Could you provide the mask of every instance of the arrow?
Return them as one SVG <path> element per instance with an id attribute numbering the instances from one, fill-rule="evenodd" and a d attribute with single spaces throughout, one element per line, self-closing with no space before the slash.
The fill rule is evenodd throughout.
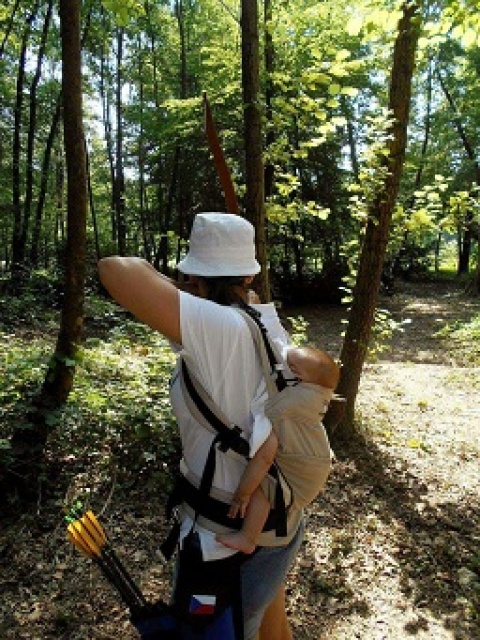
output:
<path id="1" fill-rule="evenodd" d="M 129 586 L 131 590 L 142 604 L 146 604 L 145 598 L 118 557 L 108 540 L 107 536 L 103 528 L 92 511 L 89 509 L 80 521 L 95 541 L 102 551 L 102 555 L 108 559 L 116 569 L 123 577 L 125 581 Z"/>
<path id="2" fill-rule="evenodd" d="M 133 614 L 137 613 L 149 605 L 147 601 L 109 544 L 105 532 L 92 511 L 88 511 L 84 516 L 68 524 L 67 531 L 67 537 L 81 553 L 94 561 L 100 568 L 106 577 L 115 587 Z"/>

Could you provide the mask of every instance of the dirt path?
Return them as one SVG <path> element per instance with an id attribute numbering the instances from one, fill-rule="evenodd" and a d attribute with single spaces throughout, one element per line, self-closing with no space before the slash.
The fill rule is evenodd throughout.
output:
<path id="1" fill-rule="evenodd" d="M 348 450 L 336 450 L 337 460 L 326 494 L 309 510 L 305 542 L 288 582 L 289 610 L 296 640 L 428 640 L 473 640 L 480 637 L 480 528 L 480 441 L 480 369 L 463 365 L 458 354 L 448 351 L 436 333 L 446 322 L 480 313 L 480 303 L 464 298 L 450 286 L 418 285 L 404 288 L 383 302 L 397 321 L 408 321 L 376 363 L 366 365 L 358 400 L 358 413 L 366 438 Z M 133 640 L 136 636 L 118 599 L 97 572 L 66 543 L 58 505 L 53 505 L 41 518 L 20 512 L 8 530 L 0 530 L 0 640 Z M 133 490 L 113 493 L 102 520 L 114 539 L 117 550 L 149 598 L 167 595 L 169 569 L 159 561 L 158 546 L 163 537 L 161 518 L 163 498 L 153 485 L 138 484 Z M 304 308 L 284 310 L 287 315 L 301 314 L 309 321 L 309 336 L 335 354 L 340 350 L 343 308 Z"/>
<path id="2" fill-rule="evenodd" d="M 452 288 L 424 285 L 407 288 L 384 302 L 397 321 L 408 321 L 376 364 L 369 364 L 364 371 L 357 409 L 368 440 L 351 451 L 336 451 L 339 459 L 325 495 L 310 511 L 305 549 L 291 577 L 290 589 L 296 640 L 318 639 L 341 640 L 402 640 L 406 638 L 448 640 L 480 638 L 480 510 L 480 406 L 478 401 L 480 368 L 457 365 L 457 355 L 447 351 L 437 333 L 448 321 L 467 319 L 480 312 L 480 303 L 465 298 Z M 333 352 L 340 347 L 339 322 L 344 314 L 337 308 L 311 315 L 305 308 L 302 315 L 310 321 L 310 339 L 326 338 L 322 343 Z"/>

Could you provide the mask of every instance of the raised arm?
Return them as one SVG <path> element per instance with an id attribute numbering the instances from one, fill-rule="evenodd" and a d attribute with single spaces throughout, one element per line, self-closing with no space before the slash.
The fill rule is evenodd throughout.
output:
<path id="1" fill-rule="evenodd" d="M 175 342 L 181 344 L 179 291 L 173 282 L 168 278 L 159 273 L 145 260 L 134 257 L 123 257 L 115 256 L 102 259 L 98 264 L 100 280 L 107 290 L 117 303 L 132 313 L 136 318 Z"/>

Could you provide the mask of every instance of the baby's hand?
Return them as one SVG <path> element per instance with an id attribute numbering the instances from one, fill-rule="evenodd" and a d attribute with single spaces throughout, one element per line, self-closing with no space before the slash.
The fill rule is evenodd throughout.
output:
<path id="1" fill-rule="evenodd" d="M 228 516 L 232 518 L 240 517 L 244 518 L 249 501 L 250 497 L 248 496 L 240 496 L 234 495 L 233 499 L 228 512 Z"/>
<path id="2" fill-rule="evenodd" d="M 257 293 L 253 290 L 249 288 L 247 296 L 248 295 L 247 303 L 250 304 L 260 304 L 261 302 L 260 298 Z"/>

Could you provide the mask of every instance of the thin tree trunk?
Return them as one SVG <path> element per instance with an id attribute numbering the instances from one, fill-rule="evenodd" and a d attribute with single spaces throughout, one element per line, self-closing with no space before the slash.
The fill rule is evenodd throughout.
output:
<path id="1" fill-rule="evenodd" d="M 357 150 L 356 141 L 356 132 L 354 126 L 350 117 L 347 117 L 347 134 L 349 145 L 349 152 L 353 175 L 356 181 L 358 181 L 359 173 L 359 167 Z"/>
<path id="2" fill-rule="evenodd" d="M 144 256 L 150 262 L 152 258 L 152 250 L 148 235 L 147 222 L 145 206 L 146 199 L 145 178 L 145 160 L 146 156 L 145 145 L 144 116 L 144 108 L 145 110 L 144 97 L 143 64 L 143 56 L 140 50 L 141 46 L 140 37 L 137 45 L 139 50 L 138 59 L 139 91 L 140 127 L 138 139 L 138 157 L 139 179 L 139 212 L 142 234 L 142 239 L 144 250 Z"/>
<path id="3" fill-rule="evenodd" d="M 33 266 L 38 266 L 41 229 L 49 175 L 52 151 L 61 115 L 62 99 L 61 91 L 57 98 L 57 102 L 47 140 L 42 164 L 40 185 L 31 242 L 30 253 L 30 261 Z"/>
<path id="4" fill-rule="evenodd" d="M 389 142 L 388 172 L 378 195 L 369 212 L 366 233 L 362 248 L 348 325 L 341 353 L 342 370 L 338 391 L 347 401 L 345 417 L 338 432 L 338 438 L 349 438 L 354 432 L 354 407 L 372 328 L 392 214 L 398 192 L 405 154 L 410 104 L 411 89 L 419 27 L 418 6 L 413 4 L 404 4 L 403 15 L 398 24 L 398 32 L 394 47 L 389 96 L 389 108 L 393 117 L 392 136 Z"/>
<path id="5" fill-rule="evenodd" d="M 126 254 L 126 240 L 127 232 L 125 216 L 125 184 L 123 158 L 123 115 L 122 100 L 123 76 L 122 72 L 123 58 L 124 34 L 123 28 L 118 28 L 117 35 L 117 63 L 116 86 L 116 162 L 114 189 L 114 198 L 116 221 L 118 236 L 117 240 L 118 246 L 118 252 L 121 256 Z"/>
<path id="6" fill-rule="evenodd" d="M 12 270 L 13 288 L 18 289 L 25 253 L 25 246 L 21 244 L 24 237 L 21 198 L 22 185 L 21 168 L 21 141 L 23 98 L 25 90 L 25 71 L 27 56 L 27 47 L 32 25 L 38 12 L 38 4 L 35 4 L 23 33 L 16 88 L 16 100 L 14 118 L 14 126 L 12 160 L 13 173 L 12 178 L 12 187 L 14 220 L 12 244 Z"/>
<path id="7" fill-rule="evenodd" d="M 153 88 L 155 106 L 157 109 L 160 107 L 158 74 L 157 51 L 158 49 L 155 37 L 155 27 L 151 24 L 150 9 L 148 2 L 145 2 L 145 11 L 147 18 L 147 26 L 146 30 L 150 40 L 150 53 L 152 64 Z"/>
<path id="8" fill-rule="evenodd" d="M 100 247 L 98 225 L 92 186 L 91 179 L 90 162 L 90 158 L 88 150 L 87 145 L 85 145 L 86 172 L 87 176 L 88 199 L 94 234 L 94 242 L 97 262 L 102 258 Z"/>
<path id="9" fill-rule="evenodd" d="M 439 69 L 437 69 L 437 75 L 443 92 L 452 110 L 455 126 L 468 158 L 473 163 L 476 184 L 480 186 L 480 164 L 477 159 L 473 146 L 468 136 L 453 98 Z M 469 267 L 473 235 L 472 230 L 473 214 L 470 210 L 466 215 L 463 227 L 463 237 L 459 247 L 459 257 L 457 270 L 458 274 L 468 273 Z"/>
<path id="10" fill-rule="evenodd" d="M 273 121 L 273 105 L 274 89 L 273 76 L 275 69 L 275 52 L 273 40 L 272 9 L 272 0 L 265 0 L 264 5 L 265 47 L 265 62 L 266 84 L 265 96 L 266 110 L 266 129 L 265 143 L 267 158 L 270 149 L 275 140 L 275 135 Z M 270 157 L 265 166 L 265 176 L 264 181 L 265 187 L 265 199 L 267 200 L 273 194 L 274 178 L 274 164 Z"/>
<path id="11" fill-rule="evenodd" d="M 245 172 L 246 180 L 245 214 L 255 227 L 257 257 L 262 269 L 258 284 L 258 292 L 262 300 L 266 302 L 270 301 L 270 291 L 266 266 L 267 262 L 266 237 L 266 224 L 264 200 L 264 175 L 261 113 L 260 108 L 259 55 L 258 7 L 257 0 L 241 0 L 242 65 L 242 73 L 244 116 Z"/>
<path id="12" fill-rule="evenodd" d="M 111 221 L 111 238 L 115 243 L 117 240 L 117 228 L 115 216 L 115 175 L 114 148 L 112 136 L 112 128 L 110 112 L 110 97 L 109 76 L 107 77 L 108 66 L 107 66 L 105 49 L 103 45 L 100 64 L 100 94 L 102 102 L 102 117 L 108 162 L 110 173 L 111 195 L 111 205 L 110 209 Z M 107 31 L 106 16 L 103 6 L 101 10 L 102 23 L 103 29 Z"/>
<path id="13" fill-rule="evenodd" d="M 36 69 L 30 90 L 30 99 L 29 128 L 27 140 L 27 157 L 26 188 L 23 221 L 20 244 L 23 249 L 25 254 L 30 221 L 34 186 L 34 149 L 37 119 L 37 93 L 38 87 L 41 77 L 42 67 L 53 7 L 53 0 L 49 0 L 46 11 L 41 41 L 38 53 Z"/>
<path id="14" fill-rule="evenodd" d="M 415 201 L 415 192 L 420 189 L 422 181 L 423 172 L 425 165 L 425 160 L 428 147 L 430 141 L 431 123 L 432 93 L 432 84 L 433 80 L 432 75 L 432 60 L 429 60 L 427 82 L 427 104 L 424 122 L 424 135 L 421 150 L 420 160 L 418 164 L 413 187 L 413 194 L 409 206 L 410 210 L 413 208 Z"/>
<path id="15" fill-rule="evenodd" d="M 168 275 L 169 271 L 168 264 L 168 255 L 169 251 L 168 232 L 170 228 L 172 213 L 174 204 L 175 194 L 177 190 L 181 150 L 179 146 L 175 146 L 170 184 L 165 210 L 160 225 L 160 240 L 154 260 L 154 266 L 158 269 L 160 268 L 161 272 Z M 181 226 L 178 232 L 181 233 Z"/>
<path id="16" fill-rule="evenodd" d="M 58 252 L 59 239 L 63 245 L 65 238 L 65 226 L 64 203 L 64 188 L 65 176 L 63 156 L 59 154 L 58 146 L 55 152 L 55 190 L 57 215 L 56 220 L 58 225 L 55 234 L 55 241 L 57 252 Z"/>

